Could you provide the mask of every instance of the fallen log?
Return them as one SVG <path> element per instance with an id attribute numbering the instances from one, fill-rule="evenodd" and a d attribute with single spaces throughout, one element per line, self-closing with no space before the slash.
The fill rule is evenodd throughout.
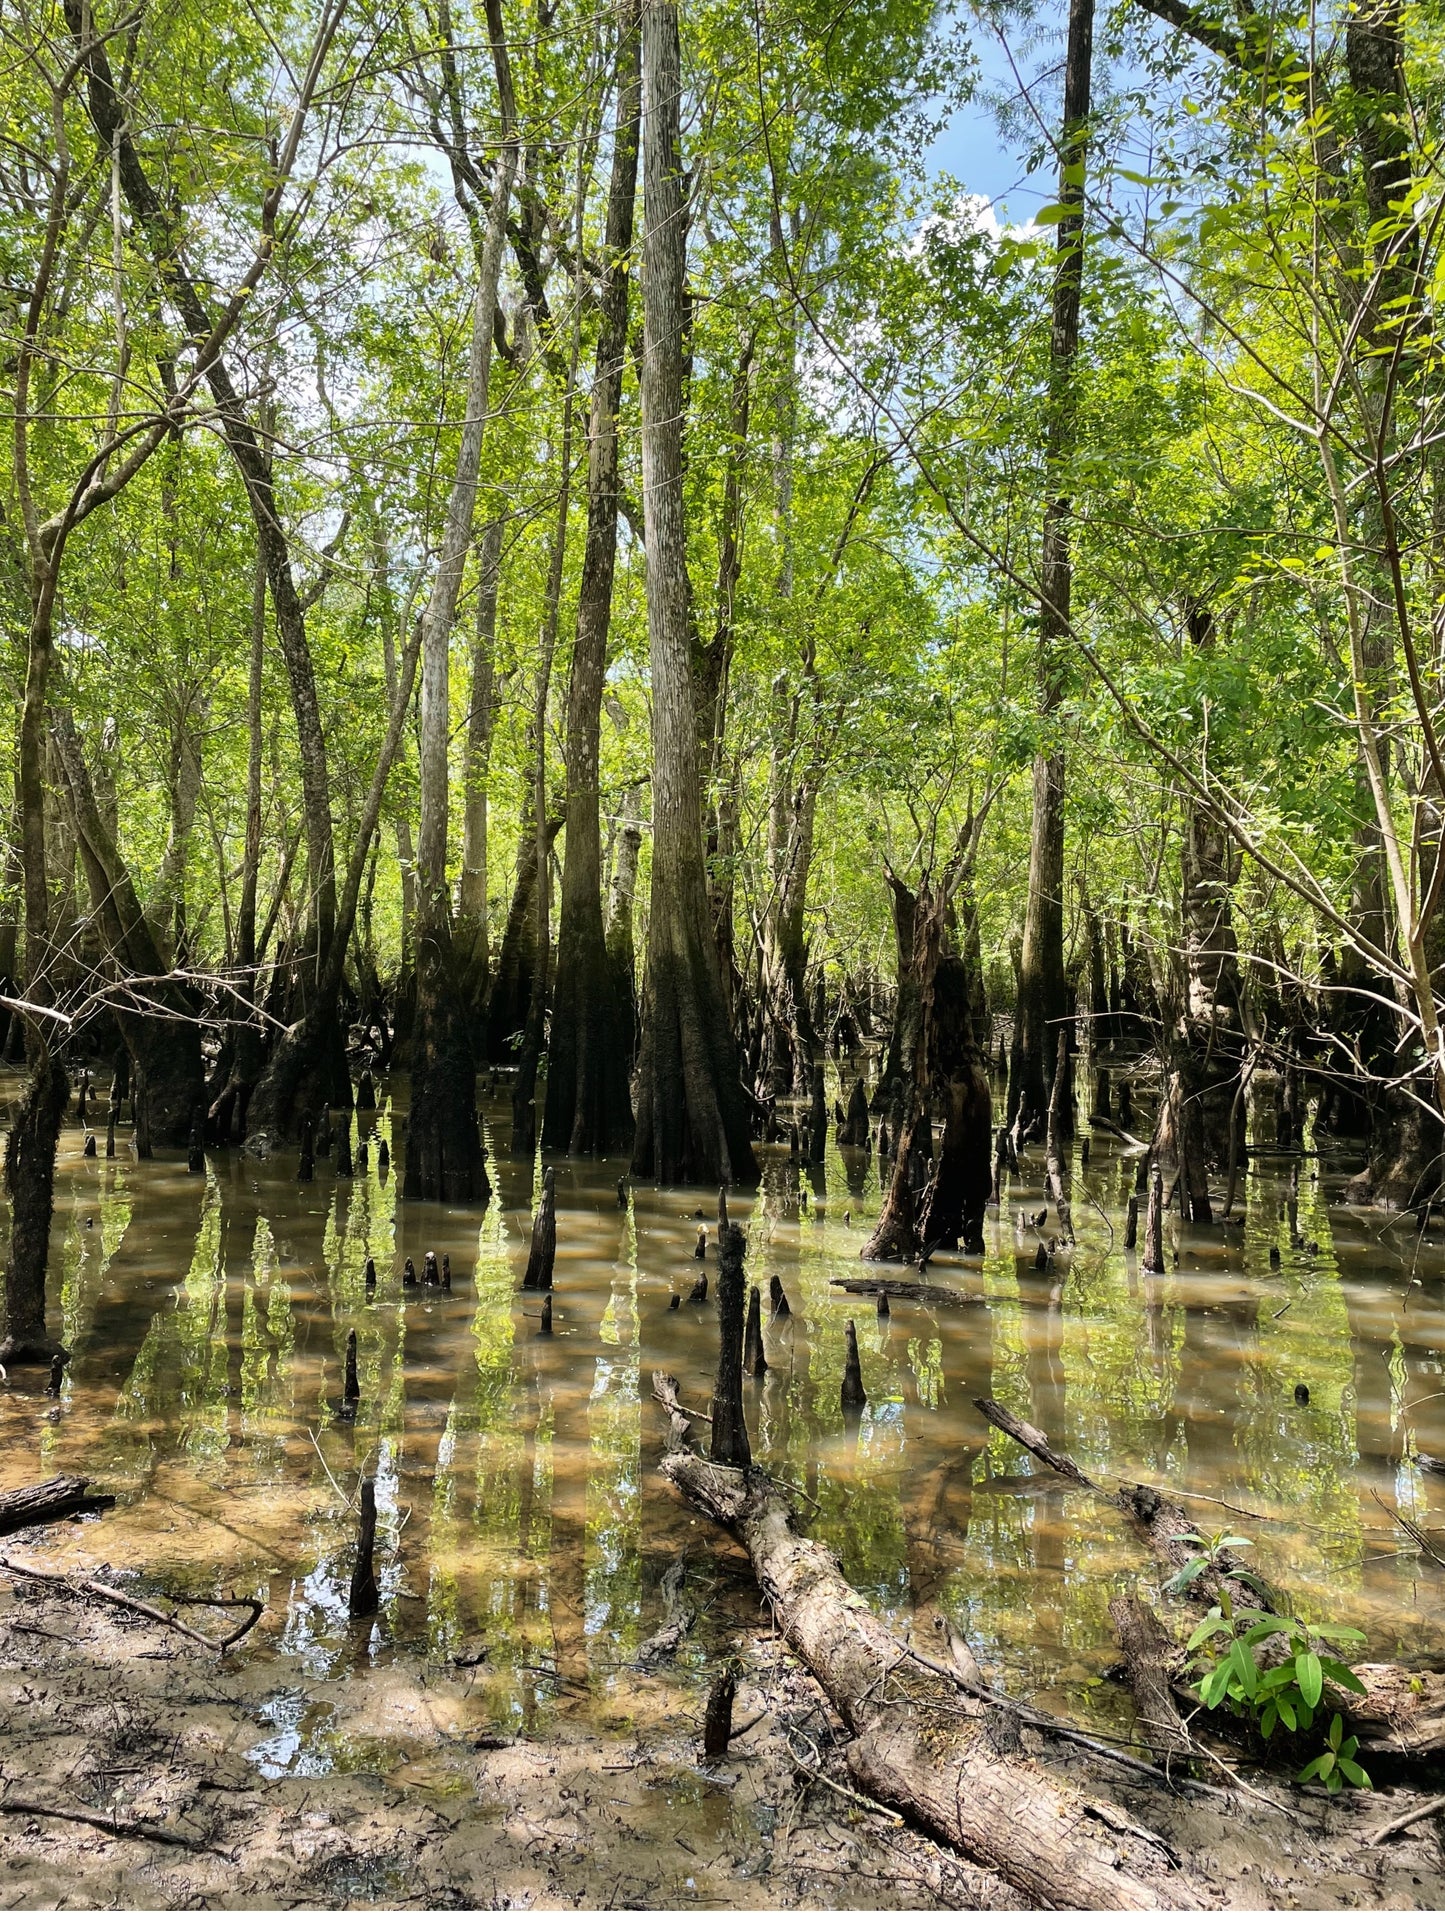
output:
<path id="1" fill-rule="evenodd" d="M 115 1496 L 88 1493 L 89 1478 L 61 1474 L 48 1481 L 0 1494 L 0 1534 L 9 1534 L 30 1526 L 67 1518 L 75 1514 L 97 1513 L 114 1506 Z"/>
<path id="2" fill-rule="evenodd" d="M 668 1413 L 669 1438 L 661 1469 L 692 1504 L 734 1533 L 745 1547 L 782 1635 L 810 1668 L 853 1736 L 845 1754 L 852 1777 L 869 1795 L 907 1813 L 933 1833 L 997 1872 L 1035 1906 L 1105 1908 L 1197 1907 L 1205 1903 L 1171 1865 L 1165 1844 L 1100 1801 L 1096 1833 L 1088 1794 L 1049 1774 L 1023 1753 L 1002 1751 L 1017 1717 L 961 1690 L 961 1676 L 928 1667 L 880 1621 L 843 1577 L 828 1549 L 794 1531 L 792 1504 L 760 1470 L 722 1468 L 693 1451 L 674 1379 L 656 1372 L 653 1392 Z"/>
<path id="3" fill-rule="evenodd" d="M 1362 1696 L 1327 1688 L 1328 1698 L 1367 1753 L 1417 1758 L 1445 1753 L 1445 1672 L 1410 1670 L 1395 1663 L 1350 1663 L 1366 1691 Z M 988 1398 L 977 1398 L 975 1404 L 986 1419 L 1075 1486 L 1095 1492 L 1131 1518 L 1170 1577 L 1198 1558 L 1198 1549 L 1184 1537 L 1194 1534 L 1196 1526 L 1183 1507 L 1149 1484 L 1125 1483 L 1114 1493 L 1085 1475 L 1070 1457 L 1054 1449 L 1040 1431 Z M 1268 1584 L 1225 1548 L 1215 1553 L 1216 1566 L 1199 1573 L 1186 1587 L 1188 1597 L 1209 1606 L 1225 1588 L 1236 1610 L 1282 1611 L 1285 1604 L 1268 1594 Z"/>

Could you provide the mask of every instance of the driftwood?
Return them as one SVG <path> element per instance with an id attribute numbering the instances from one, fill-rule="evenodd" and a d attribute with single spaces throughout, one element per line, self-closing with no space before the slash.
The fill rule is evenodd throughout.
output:
<path id="1" fill-rule="evenodd" d="M 1353 1663 L 1353 1671 L 1365 1688 L 1363 1696 L 1327 1689 L 1331 1706 L 1340 1713 L 1366 1753 L 1418 1758 L 1445 1753 L 1445 1672 L 1416 1672 L 1393 1663 Z M 986 1397 L 974 1402 L 985 1418 L 1074 1485 L 1098 1493 L 1131 1518 L 1171 1577 L 1198 1556 L 1198 1549 L 1183 1538 L 1196 1530 L 1185 1508 L 1150 1485 L 1126 1483 L 1112 1493 L 1083 1473 L 1071 1458 L 1053 1449 L 1041 1432 Z M 1226 1548 L 1216 1553 L 1216 1565 L 1199 1574 L 1187 1588 L 1189 1599 L 1214 1603 L 1225 1586 L 1236 1609 L 1275 1612 L 1274 1605 L 1252 1581 L 1236 1578 L 1244 1564 Z"/>
<path id="2" fill-rule="evenodd" d="M 999 1709 L 966 1693 L 955 1670 L 928 1666 L 880 1621 L 842 1575 L 827 1548 L 795 1532 L 790 1500 L 759 1470 L 722 1469 L 694 1452 L 674 1379 L 657 1372 L 653 1392 L 669 1414 L 669 1439 L 662 1470 L 692 1504 L 729 1529 L 746 1548 L 781 1633 L 812 1671 L 853 1736 L 845 1754 L 852 1778 L 867 1794 L 907 1813 L 933 1833 L 1000 1874 L 1035 1906 L 1114 1908 L 1197 1907 L 1203 1902 L 1173 1868 L 1163 1842 L 1135 1827 L 1106 1802 L 1097 1803 L 1107 1819 L 1091 1823 L 1091 1798 L 1019 1753 L 1000 1751 Z"/>
<path id="3" fill-rule="evenodd" d="M 67 1518 L 75 1514 L 97 1513 L 114 1506 L 115 1496 L 88 1493 L 89 1478 L 61 1474 L 46 1482 L 0 1494 L 0 1534 L 9 1534 L 30 1526 Z"/>
<path id="4" fill-rule="evenodd" d="M 222 1639 L 217 1639 L 188 1626 L 174 1615 L 98 1581 L 75 1581 L 66 1576 L 42 1571 L 0 1555 L 0 1567 L 11 1574 L 41 1583 L 63 1597 L 97 1600 L 115 1606 L 173 1630 L 189 1639 L 218 1653 L 222 1653 L 243 1638 L 256 1624 L 264 1610 L 264 1603 L 253 1597 L 228 1598 L 196 1597 L 168 1594 L 162 1597 L 178 1606 L 249 1610 L 245 1621 Z"/>
<path id="5" fill-rule="evenodd" d="M 835 1278 L 830 1279 L 830 1285 L 850 1294 L 872 1296 L 882 1295 L 891 1298 L 954 1307 L 977 1306 L 982 1304 L 982 1299 L 957 1290 L 929 1283 L 890 1278 Z"/>

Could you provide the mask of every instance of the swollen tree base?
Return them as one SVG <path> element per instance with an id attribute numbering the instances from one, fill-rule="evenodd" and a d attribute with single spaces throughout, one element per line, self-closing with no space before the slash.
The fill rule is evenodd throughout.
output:
<path id="1" fill-rule="evenodd" d="M 412 1041 L 410 1117 L 407 1127 L 403 1199 L 486 1205 L 492 1196 L 481 1145 L 475 1086 L 475 1069 L 462 1001 L 454 975 L 449 927 L 429 928 L 418 938 L 416 1013 Z"/>
<path id="2" fill-rule="evenodd" d="M 4 1288 L 5 1334 L 0 1344 L 0 1365 L 45 1365 L 66 1352 L 46 1331 L 45 1283 L 54 1199 L 55 1154 L 70 1089 L 64 1068 L 48 1053 L 35 1065 L 25 1097 L 9 1134 L 5 1163 L 5 1181 L 10 1204 L 11 1236 Z"/>

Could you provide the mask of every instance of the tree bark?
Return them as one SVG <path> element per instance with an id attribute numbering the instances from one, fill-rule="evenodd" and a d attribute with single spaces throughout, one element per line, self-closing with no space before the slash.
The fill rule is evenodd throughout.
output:
<path id="1" fill-rule="evenodd" d="M 630 1091 L 632 1002 L 608 957 L 602 912 L 600 808 L 600 711 L 605 678 L 618 531 L 618 417 L 627 345 L 629 283 L 640 128 L 639 0 L 625 0 L 618 30 L 616 123 L 605 235 L 605 266 L 589 425 L 588 517 L 569 690 L 566 743 L 567 813 L 543 1145 L 575 1154 L 608 1154 L 630 1145 L 633 1129 Z"/>
<path id="2" fill-rule="evenodd" d="M 474 1018 L 484 1005 L 489 965 L 488 865 L 489 780 L 492 739 L 498 700 L 495 651 L 495 633 L 500 574 L 503 525 L 499 518 L 487 523 L 478 546 L 479 577 L 463 775 L 464 805 L 462 864 L 455 938 L 464 995 Z"/>
<path id="3" fill-rule="evenodd" d="M 1090 109 L 1094 0 L 1070 0 L 1058 195 L 1061 208 L 1053 289 L 1046 460 L 1050 495 L 1044 518 L 1037 665 L 1039 715 L 1045 733 L 1057 733 L 1063 696 L 1062 660 L 1069 633 L 1071 610 L 1070 498 L 1057 488 L 1067 481 L 1075 434 L 1074 364 L 1077 355 L 1084 238 L 1084 182 Z M 1027 898 L 1009 1096 L 1009 1118 L 1020 1135 L 1036 1130 L 1045 1119 L 1059 1024 L 1069 1010 L 1063 943 L 1066 760 L 1062 748 L 1054 740 L 1037 751 L 1033 767 L 1033 805 Z"/>
<path id="4" fill-rule="evenodd" d="M 411 1096 L 403 1180 L 403 1199 L 486 1204 L 492 1193 L 483 1158 L 476 1098 L 476 1066 L 454 944 L 447 862 L 448 847 L 451 631 L 472 533 L 480 461 L 488 414 L 493 334 L 507 216 L 517 165 L 515 110 L 498 0 L 489 0 L 488 21 L 502 110 L 503 132 L 472 315 L 465 412 L 432 592 L 422 619 L 420 758 L 421 815 L 418 842 L 415 1009 L 410 1062 Z"/>
<path id="5" fill-rule="evenodd" d="M 757 1177 L 736 1048 L 711 927 L 703 852 L 691 656 L 691 618 L 683 503 L 682 443 L 686 222 L 679 138 L 682 81 L 676 0 L 643 0 L 644 185 L 642 435 L 649 647 L 652 673 L 653 811 L 652 890 L 633 1169 L 660 1182 L 751 1183 Z"/>

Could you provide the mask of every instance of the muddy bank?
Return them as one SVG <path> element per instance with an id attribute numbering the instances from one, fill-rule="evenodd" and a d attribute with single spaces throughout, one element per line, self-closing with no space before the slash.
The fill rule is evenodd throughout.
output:
<path id="1" fill-rule="evenodd" d="M 419 1661 L 335 1681 L 304 1680 L 269 1651 L 220 1659 L 154 1626 L 0 1578 L 0 1851 L 0 1906 L 386 1906 L 1010 1906 L 992 1879 L 797 1772 L 832 1732 L 818 1688 L 768 1637 L 743 1645 L 732 1757 L 708 1768 L 699 1757 L 704 1688 L 669 1675 L 640 1676 L 610 1735 L 568 1719 L 565 1704 L 540 1736 L 497 1734 L 475 1702 L 477 1670 Z M 327 1754 L 313 1750 L 302 1771 L 267 1777 L 287 1757 L 286 1734 L 315 1710 L 328 1711 Z M 9 1812 L 20 1801 L 146 1828 L 126 1838 L 44 1813 Z"/>
<path id="2" fill-rule="evenodd" d="M 1018 1907 L 1019 1897 L 1000 1881 L 849 1796 L 841 1727 L 812 1678 L 765 1628 L 733 1644 L 741 1670 L 731 1757 L 711 1766 L 699 1758 L 706 1678 L 640 1673 L 606 1732 L 560 1708 L 540 1735 L 499 1735 L 475 1700 L 479 1670 L 419 1659 L 335 1680 L 306 1680 L 268 1648 L 219 1658 L 151 1624 L 0 1576 L 1 1906 L 402 1906 Z M 1024 1750 L 1163 1837 L 1184 1873 L 1223 1905 L 1430 1907 L 1445 1903 L 1439 1822 L 1429 1820 L 1379 1850 L 1364 1845 L 1370 1831 L 1411 1804 L 1404 1793 L 1336 1804 L 1270 1787 L 1274 1808 L 1244 1798 L 1226 1809 L 1129 1782 L 1086 1755 L 1062 1755 L 1025 1732 Z M 330 1715 L 327 1735 L 311 1734 L 301 1771 L 281 1771 L 300 1721 L 321 1709 Z M 42 1812 L 8 1811 L 18 1803 L 110 1819 L 134 1830 L 125 1836 Z"/>

